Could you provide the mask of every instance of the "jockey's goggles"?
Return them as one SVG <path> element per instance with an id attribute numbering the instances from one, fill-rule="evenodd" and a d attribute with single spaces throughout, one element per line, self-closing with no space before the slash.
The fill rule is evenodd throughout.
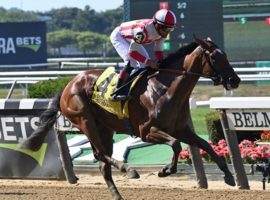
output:
<path id="1" fill-rule="evenodd" d="M 164 25 L 160 25 L 160 29 L 161 29 L 166 32 L 172 32 L 174 29 L 174 27 L 169 27 Z"/>

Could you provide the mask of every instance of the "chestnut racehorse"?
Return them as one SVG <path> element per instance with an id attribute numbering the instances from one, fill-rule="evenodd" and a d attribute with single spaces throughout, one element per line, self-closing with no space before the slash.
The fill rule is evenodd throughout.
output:
<path id="1" fill-rule="evenodd" d="M 195 37 L 195 42 L 180 49 L 166 58 L 160 61 L 160 68 L 156 70 L 150 69 L 141 77 L 140 81 L 136 83 L 130 94 L 131 96 L 128 106 L 130 121 L 134 136 L 139 137 L 144 141 L 156 144 L 166 144 L 172 147 L 173 152 L 173 158 L 171 163 L 163 167 L 159 173 L 160 178 L 177 172 L 177 167 L 178 157 L 181 150 L 180 142 L 199 147 L 207 152 L 225 174 L 224 179 L 227 184 L 234 186 L 235 181 L 224 160 L 217 155 L 208 142 L 197 136 L 191 126 L 188 122 L 191 118 L 189 106 L 189 98 L 199 78 L 202 77 L 213 79 L 214 85 L 223 85 L 228 90 L 239 87 L 240 79 L 235 72 L 229 63 L 225 52 L 221 51 L 211 39 L 201 40 Z M 79 74 L 70 81 L 63 91 L 60 92 L 53 98 L 51 106 L 41 115 L 39 128 L 22 144 L 22 147 L 34 150 L 39 149 L 49 129 L 52 128 L 57 119 L 58 110 L 72 122 L 74 126 L 81 130 L 88 138 L 92 146 L 95 158 L 100 161 L 99 169 L 114 199 L 123 199 L 119 192 L 112 178 L 111 169 L 112 165 L 124 172 L 130 173 L 136 177 L 136 171 L 128 167 L 124 164 L 112 158 L 113 144 L 113 137 L 114 131 L 125 133 L 130 133 L 130 129 L 123 120 L 118 119 L 116 116 L 106 111 L 90 100 L 93 88 L 96 81 L 104 70 L 89 70 Z"/>

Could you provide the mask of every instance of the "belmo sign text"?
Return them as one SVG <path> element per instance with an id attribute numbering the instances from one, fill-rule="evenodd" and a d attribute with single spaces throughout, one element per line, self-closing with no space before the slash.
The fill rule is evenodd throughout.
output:
<path id="1" fill-rule="evenodd" d="M 222 110 L 226 110 L 226 114 L 230 130 L 243 130 L 248 131 L 248 130 L 252 131 L 257 130 L 270 130 L 270 97 L 226 97 L 218 98 L 210 98 L 210 108 Z"/>
<path id="2" fill-rule="evenodd" d="M 229 126 L 231 130 L 270 130 L 270 110 L 244 110 L 240 110 L 235 109 L 237 110 L 229 110 L 226 112 L 228 121 L 229 122 Z"/>

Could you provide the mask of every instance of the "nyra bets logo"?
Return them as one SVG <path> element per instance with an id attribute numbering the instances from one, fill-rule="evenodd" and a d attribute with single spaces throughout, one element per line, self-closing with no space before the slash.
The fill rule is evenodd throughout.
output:
<path id="1" fill-rule="evenodd" d="M 17 37 L 13 38 L 13 37 L 4 38 L 0 38 L 0 54 L 16 54 L 17 50 L 17 48 L 28 48 L 36 52 L 40 49 L 42 42 L 42 40 L 40 36 L 31 36 L 27 37 Z"/>

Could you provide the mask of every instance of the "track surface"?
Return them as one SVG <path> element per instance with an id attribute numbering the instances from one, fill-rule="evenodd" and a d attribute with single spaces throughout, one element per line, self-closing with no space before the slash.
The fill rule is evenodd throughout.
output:
<path id="1" fill-rule="evenodd" d="M 208 189 L 198 189 L 195 178 L 189 175 L 177 175 L 165 178 L 157 178 L 157 172 L 141 174 L 141 179 L 129 179 L 123 175 L 119 174 L 114 174 L 114 179 L 122 196 L 128 200 L 164 200 L 162 199 L 171 200 L 177 199 L 186 200 L 207 200 L 211 199 L 228 200 L 248 200 L 252 199 L 269 200 L 270 194 L 270 184 L 266 184 L 266 190 L 262 190 L 262 183 L 258 180 L 249 180 L 250 190 L 240 190 L 236 187 L 227 186 L 222 180 L 221 175 L 208 177 Z M 103 178 L 95 173 L 91 175 L 81 174 L 78 175 L 79 179 L 78 183 L 74 185 L 71 185 L 65 181 L 45 180 L 30 180 L 0 179 L 0 200 L 39 200 L 43 199 L 72 200 L 110 200 L 111 196 L 104 182 Z"/>

